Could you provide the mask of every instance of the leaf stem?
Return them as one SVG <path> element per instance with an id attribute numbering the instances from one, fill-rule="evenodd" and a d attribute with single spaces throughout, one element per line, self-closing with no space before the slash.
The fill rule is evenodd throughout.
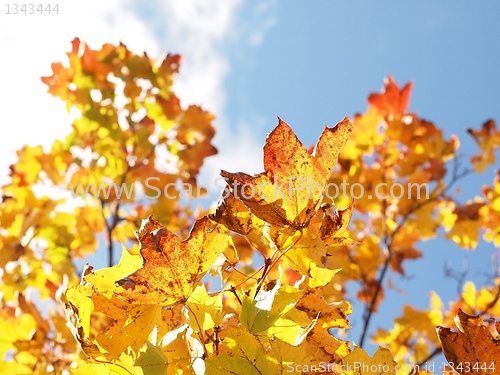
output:
<path id="1" fill-rule="evenodd" d="M 262 275 L 258 282 L 254 297 L 258 294 L 266 277 L 272 269 L 287 252 L 292 248 L 302 239 L 303 235 L 303 233 L 301 229 L 299 233 L 299 235 L 296 240 L 285 249 L 286 250 L 281 251 L 280 255 L 274 260 L 273 261 L 274 255 L 278 253 L 276 252 L 270 257 L 272 258 L 267 258 L 264 265 L 264 270 Z"/>

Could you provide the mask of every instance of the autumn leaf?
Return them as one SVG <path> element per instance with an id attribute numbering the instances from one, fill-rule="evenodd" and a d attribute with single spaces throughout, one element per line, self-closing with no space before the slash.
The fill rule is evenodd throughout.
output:
<path id="1" fill-rule="evenodd" d="M 291 345 L 296 346 L 300 345 L 315 325 L 317 321 L 317 316 L 311 319 L 307 314 L 294 308 L 296 304 L 302 296 L 304 292 L 290 286 L 280 286 L 279 279 L 270 290 L 260 289 L 256 296 L 253 298 L 243 294 L 241 298 L 242 302 L 242 309 L 240 317 L 241 323 L 250 332 L 258 336 L 262 336 L 272 338 L 277 338 Z"/>
<path id="2" fill-rule="evenodd" d="M 336 210 L 335 215 L 332 215 L 326 207 L 322 207 L 322 215 L 320 228 L 320 238 L 326 246 L 344 246 L 356 244 L 357 242 L 348 237 L 343 237 L 347 233 L 347 229 L 355 208 L 355 202 L 354 200 L 344 209 L 340 209 Z"/>
<path id="3" fill-rule="evenodd" d="M 316 288 L 305 293 L 296 306 L 298 310 L 303 311 L 311 318 L 315 317 L 319 315 L 318 324 L 318 328 L 328 329 L 331 328 L 350 328 L 349 321 L 347 320 L 347 316 L 352 313 L 352 308 L 349 302 L 343 301 L 334 301 L 330 302 L 326 301 L 321 288 Z"/>
<path id="4" fill-rule="evenodd" d="M 497 229 L 500 228 L 500 170 L 497 172 L 492 186 L 487 186 L 483 187 L 483 194 L 485 198 L 485 205 L 478 210 L 483 223 L 483 228 L 485 229 L 484 238 L 486 241 L 493 242 L 494 246 L 500 247 L 500 231 Z"/>
<path id="5" fill-rule="evenodd" d="M 455 322 L 459 331 L 454 332 L 449 328 L 438 326 L 437 333 L 440 341 L 443 346 L 443 352 L 451 367 L 461 374 L 468 374 L 476 372 L 486 375 L 493 375 L 497 374 L 500 367 L 500 346 L 499 331 L 495 332 L 495 338 L 480 316 L 471 316 L 459 310 L 455 318 Z"/>
<path id="6" fill-rule="evenodd" d="M 60 296 L 59 300 L 62 306 L 68 322 L 68 325 L 74 338 L 79 344 L 82 351 L 89 357 L 98 357 L 102 355 L 102 353 L 90 337 L 90 325 L 91 315 L 93 311 L 94 305 L 93 301 L 90 297 L 92 294 L 91 288 L 80 285 L 74 286 Z"/>
<path id="7" fill-rule="evenodd" d="M 189 297 L 198 282 L 210 268 L 213 263 L 229 244 L 228 236 L 222 233 L 216 228 L 212 228 L 211 221 L 207 217 L 197 220 L 191 231 L 190 235 L 186 240 L 182 241 L 175 235 L 151 217 L 143 221 L 142 226 L 136 234 L 141 245 L 140 252 L 143 259 L 143 264 L 141 268 L 124 278 L 117 280 L 117 284 L 124 289 L 118 293 L 132 303 L 141 303 L 169 305 L 184 301 Z"/>
<path id="8" fill-rule="evenodd" d="M 475 155 L 471 158 L 471 162 L 478 173 L 482 173 L 487 166 L 494 164 L 496 160 L 494 152 L 500 145 L 500 132 L 497 128 L 496 122 L 491 119 L 482 124 L 481 130 L 467 129 L 467 132 L 473 137 L 481 151 L 481 154 Z"/>
<path id="9" fill-rule="evenodd" d="M 267 355 L 265 348 L 259 339 L 246 330 L 243 326 L 239 327 L 229 327 L 224 334 L 219 355 L 206 359 L 206 374 L 236 375 L 280 374 L 282 367 L 275 358 Z"/>
<path id="10" fill-rule="evenodd" d="M 373 106 L 385 117 L 391 114 L 400 116 L 406 113 L 407 108 L 409 104 L 410 96 L 412 87 L 412 83 L 407 83 L 401 90 L 392 77 L 388 76 L 384 82 L 384 87 L 381 94 L 371 94 L 368 98 L 368 102 Z"/>
<path id="11" fill-rule="evenodd" d="M 202 196 L 205 191 L 195 183 L 205 158 L 218 152 L 212 144 L 214 115 L 197 106 L 184 106 L 173 90 L 174 79 L 180 70 L 181 56 L 169 54 L 157 61 L 144 54 L 136 54 L 123 45 L 106 44 L 95 50 L 76 37 L 64 62 L 52 64 L 52 75 L 42 78 L 50 93 L 80 114 L 69 127 L 70 133 L 47 149 L 37 146 L 25 146 L 17 152 L 18 161 L 10 167 L 10 183 L 1 188 L 0 219 L 0 373 L 151 374 L 267 374 L 335 372 L 344 375 L 395 374 L 395 363 L 424 363 L 441 350 L 460 373 L 480 372 L 497 373 L 500 323 L 487 327 L 481 317 L 457 313 L 458 333 L 442 327 L 460 307 L 469 313 L 499 315 L 499 279 L 485 287 L 466 282 L 462 293 L 446 312 L 443 301 L 434 293 L 427 311 L 407 304 L 391 329 L 379 329 L 373 336 L 371 319 L 385 301 L 386 289 L 396 287 L 389 275 L 405 273 L 402 263 L 425 255 L 418 247 L 423 241 L 441 235 L 464 247 L 475 248 L 482 232 L 486 241 L 500 244 L 500 175 L 482 190 L 483 196 L 459 205 L 450 189 L 467 173 L 480 173 L 495 162 L 500 138 L 495 120 L 486 121 L 479 130 L 468 129 L 482 153 L 471 158 L 474 171 L 461 172 L 457 136 L 446 139 L 442 129 L 408 111 L 412 82 L 400 87 L 389 75 L 381 93 L 370 94 L 366 112 L 353 116 L 353 127 L 347 117 L 333 128 L 325 128 L 317 144 L 306 148 L 281 118 L 264 145 L 264 172 L 254 175 L 221 171 L 227 183 L 214 214 L 184 201 L 178 183 Z M 362 313 L 363 335 L 384 346 L 371 357 L 353 344 L 348 317 L 353 311 L 349 301 L 357 297 Z M 101 248 L 106 243 L 110 266 L 96 271 L 86 265 L 81 278 L 76 270 L 81 258 Z M 398 196 L 390 189 L 396 185 L 424 184 L 428 189 Z M 364 190 L 356 201 L 344 190 L 334 197 L 329 195 L 344 184 Z M 113 262 L 114 246 L 124 243 L 120 264 Z M 213 276 L 221 277 L 221 292 L 214 292 Z M 61 309 L 52 309 L 53 299 L 61 302 Z M 449 365 L 443 372 L 452 375 Z"/>
<path id="12" fill-rule="evenodd" d="M 207 291 L 205 285 L 198 285 L 188 299 L 186 305 L 188 308 L 188 313 L 190 317 L 189 323 L 195 331 L 206 331 L 212 329 L 220 324 L 223 318 L 222 311 L 223 307 L 222 298 L 222 293 L 215 296 L 209 296 Z"/>
<path id="13" fill-rule="evenodd" d="M 85 271 L 83 278 L 85 282 L 91 284 L 98 292 L 111 297 L 116 290 L 115 281 L 126 276 L 140 268 L 142 263 L 142 258 L 138 255 L 131 254 L 123 245 L 121 258 L 119 264 L 115 266 L 95 271 L 93 271 L 91 267 L 86 273 Z"/>
<path id="14" fill-rule="evenodd" d="M 490 285 L 479 287 L 471 281 L 465 282 L 463 288 L 460 298 L 450 307 L 450 312 L 454 314 L 460 309 L 467 314 L 472 315 L 478 312 L 490 315 L 495 317 L 500 316 L 500 278 L 496 277 L 492 285 Z"/>
<path id="15" fill-rule="evenodd" d="M 350 347 L 349 342 L 344 341 L 328 333 L 330 328 L 350 328 L 347 316 L 352 313 L 352 308 L 348 301 L 336 301 L 328 302 L 325 298 L 323 288 L 319 287 L 306 292 L 296 305 L 298 311 L 306 313 L 310 319 L 317 319 L 315 326 L 306 338 L 307 347 L 306 351 L 309 357 L 319 362 L 323 361 L 330 362 L 333 360 L 337 362 L 344 357 L 350 352 Z"/>
<path id="16" fill-rule="evenodd" d="M 162 318 L 162 307 L 157 305 L 129 305 L 121 301 L 113 294 L 106 295 L 96 291 L 95 287 L 83 280 L 81 285 L 72 286 L 59 298 L 62 304 L 69 322 L 69 326 L 74 336 L 87 356 L 94 358 L 118 359 L 125 352 L 129 349 L 135 352 L 139 351 L 147 341 L 154 327 L 160 323 Z M 91 268 L 85 270 L 86 276 L 91 275 Z"/>
<path id="17" fill-rule="evenodd" d="M 168 360 L 165 354 L 160 346 L 155 346 L 148 342 L 147 345 L 147 350 L 143 351 L 137 359 L 133 366 L 141 367 L 144 375 L 168 375 Z"/>
<path id="18" fill-rule="evenodd" d="M 344 162 L 349 159 L 353 160 L 363 156 L 372 154 L 375 147 L 379 146 L 384 142 L 385 136 L 379 131 L 383 123 L 383 117 L 380 112 L 373 106 L 369 106 L 366 113 L 355 115 L 352 120 L 353 126 L 353 130 L 350 137 L 350 142 L 347 143 L 343 151 L 342 150 L 341 162 Z"/>
<path id="19" fill-rule="evenodd" d="M 482 202 L 468 202 L 467 204 L 456 206 L 452 211 L 451 207 L 444 208 L 440 213 L 440 217 L 447 232 L 445 236 L 464 248 L 473 249 L 477 246 L 479 239 L 480 231 L 482 224 L 479 212 L 484 205 Z"/>
<path id="20" fill-rule="evenodd" d="M 217 149 L 210 143 L 215 134 L 215 130 L 211 124 L 214 116 L 197 106 L 190 106 L 184 113 L 176 129 L 177 133 L 176 141 L 180 144 L 178 155 L 180 162 L 180 174 L 186 173 L 193 178 L 197 175 L 203 163 L 205 157 L 217 154 Z"/>
<path id="21" fill-rule="evenodd" d="M 325 257 L 330 254 L 333 247 L 356 244 L 357 242 L 348 237 L 344 237 L 344 235 L 353 211 L 354 203 L 344 210 L 337 210 L 333 215 L 328 208 L 328 205 L 324 205 L 317 211 L 315 216 L 310 220 L 309 225 L 301 230 L 297 230 L 293 234 L 275 227 L 266 227 L 261 236 L 279 253 L 283 254 L 282 260 L 293 269 L 301 273 L 313 278 L 308 280 L 314 285 L 317 285 L 319 273 L 322 273 L 322 278 L 330 274 L 330 280 L 336 274 L 325 268 Z"/>
<path id="22" fill-rule="evenodd" d="M 264 149 L 264 172 L 255 176 L 239 173 L 221 172 L 231 190 L 232 194 L 246 205 L 254 215 L 271 224 L 281 227 L 289 226 L 294 229 L 305 227 L 316 213 L 319 207 L 325 185 L 337 161 L 338 156 L 346 142 L 352 129 L 351 125 L 347 117 L 334 128 L 325 128 L 312 154 L 311 155 L 286 123 L 280 119 L 277 127 L 268 135 Z"/>
<path id="23" fill-rule="evenodd" d="M 230 230 L 243 235 L 248 235 L 251 233 L 256 231 L 261 233 L 265 225 L 265 222 L 254 215 L 246 205 L 232 194 L 230 189 L 227 185 L 223 190 L 222 195 L 224 198 L 219 200 L 215 213 L 210 214 L 209 217 L 216 222 L 223 225 Z"/>
<path id="24" fill-rule="evenodd" d="M 435 327 L 443 323 L 442 303 L 437 295 L 433 293 L 431 295 L 431 305 L 429 310 L 418 310 L 409 305 L 404 306 L 402 315 L 394 319 L 394 326 L 391 330 L 387 331 L 380 329 L 372 336 L 372 340 L 379 345 L 386 345 L 391 351 L 396 361 L 401 365 L 409 361 L 413 363 L 419 363 L 425 359 L 430 353 L 432 347 L 440 346 L 438 340 L 435 334 Z"/>
<path id="25" fill-rule="evenodd" d="M 377 350 L 371 358 L 362 348 L 356 347 L 351 353 L 342 360 L 342 366 L 343 374 L 356 375 L 365 375 L 396 374 L 395 366 L 396 364 L 393 359 L 391 353 L 388 349 L 380 347 Z"/>

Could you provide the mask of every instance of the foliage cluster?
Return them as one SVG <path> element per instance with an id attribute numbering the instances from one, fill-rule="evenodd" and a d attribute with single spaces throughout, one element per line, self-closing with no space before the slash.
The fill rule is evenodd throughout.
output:
<path id="1" fill-rule="evenodd" d="M 65 101 L 68 109 L 76 108 L 80 113 L 66 139 L 55 141 L 50 150 L 27 146 L 18 151 L 19 162 L 11 166 L 11 182 L 3 187 L 0 208 L 0 262 L 1 272 L 0 349 L 2 373 L 197 374 L 265 374 L 335 372 L 345 374 L 373 374 L 371 365 L 385 365 L 383 374 L 409 373 L 397 370 L 424 363 L 443 351 L 451 366 L 435 371 L 490 374 L 500 371 L 500 323 L 491 318 L 500 317 L 500 276 L 492 275 L 490 285 L 479 287 L 467 281 L 460 296 L 446 307 L 437 294 L 432 292 L 427 311 L 404 305 L 392 328 L 371 331 L 370 322 L 391 286 L 386 276 L 405 273 L 404 262 L 422 257 L 420 241 L 434 238 L 441 232 L 460 247 L 474 249 L 481 238 L 500 247 L 500 174 L 473 200 L 460 204 L 450 192 L 464 176 L 479 174 L 495 162 L 495 150 L 500 146 L 500 134 L 493 119 L 469 131 L 481 151 L 467 160 L 460 158 L 458 137 L 447 139 L 436 125 L 408 111 L 412 84 L 400 88 L 389 76 L 381 93 L 370 94 L 366 111 L 323 131 L 316 146 L 307 149 L 282 119 L 268 136 L 263 149 L 264 171 L 257 175 L 221 171 L 228 184 L 215 210 L 207 211 L 183 203 L 176 183 L 197 187 L 197 176 L 205 158 L 215 154 L 213 115 L 197 106 L 183 107 L 172 89 L 174 75 L 179 71 L 181 57 L 172 54 L 159 61 L 132 52 L 123 45 L 105 45 L 97 51 L 75 38 L 66 64 L 52 64 L 53 75 L 42 79 L 51 94 Z M 359 348 L 347 339 L 353 285 L 365 310 Z M 103 247 L 108 249 L 110 268 L 95 270 L 89 265 L 79 271 L 76 262 Z M 364 195 L 354 200 L 346 194 L 333 200 L 324 193 L 326 185 L 363 184 Z M 153 201 L 120 194 L 116 186 L 132 186 L 139 191 L 152 187 L 170 189 Z M 428 184 L 429 196 L 416 191 L 398 198 L 376 188 L 381 186 Z M 371 359 L 362 348 L 368 337 L 381 347 Z M 113 260 L 113 249 L 122 242 L 123 251 L 118 266 Z M 74 186 L 105 186 L 93 195 Z M 348 365 L 363 362 L 367 369 Z"/>

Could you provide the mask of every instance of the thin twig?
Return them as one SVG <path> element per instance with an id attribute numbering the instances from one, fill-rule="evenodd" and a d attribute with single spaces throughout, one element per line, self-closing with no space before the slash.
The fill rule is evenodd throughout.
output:
<path id="1" fill-rule="evenodd" d="M 384 263 L 381 273 L 377 282 L 377 286 L 369 305 L 369 308 L 365 312 L 364 324 L 361 337 L 359 347 L 363 348 L 364 343 L 366 336 L 368 332 L 368 328 L 375 310 L 376 303 L 379 295 L 382 289 L 381 285 L 384 279 L 386 274 L 389 267 L 390 262 L 392 258 L 392 254 L 393 253 L 389 252 L 385 262 Z"/>
<path id="2" fill-rule="evenodd" d="M 421 365 L 422 366 L 437 355 L 441 353 L 442 351 L 442 347 L 436 347 L 429 355 L 417 364 L 412 366 L 412 370 L 410 371 L 408 375 L 412 375 L 416 373 L 415 371 L 420 369 Z"/>

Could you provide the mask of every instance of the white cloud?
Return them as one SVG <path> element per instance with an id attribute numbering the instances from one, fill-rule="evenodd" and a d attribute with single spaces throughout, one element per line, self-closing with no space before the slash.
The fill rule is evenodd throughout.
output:
<path id="1" fill-rule="evenodd" d="M 183 57 L 180 74 L 177 78 L 174 88 L 184 103 L 192 103 L 201 105 L 216 114 L 224 113 L 225 99 L 224 80 L 229 71 L 229 63 L 227 58 L 221 50 L 222 42 L 229 37 L 233 28 L 238 8 L 241 4 L 241 0 L 214 1 L 198 0 L 190 1 L 166 1 L 161 4 L 165 21 L 164 37 L 165 42 L 164 47 L 170 51 L 180 53 Z"/>
<path id="2" fill-rule="evenodd" d="M 269 16 L 270 9 L 276 0 L 264 0 L 251 4 L 250 14 L 241 12 L 244 4 L 241 0 L 214 1 L 200 0 L 191 1 L 167 1 L 162 3 L 163 15 L 166 19 L 164 34 L 165 46 L 169 51 L 180 53 L 183 57 L 181 69 L 174 87 L 183 104 L 198 104 L 210 111 L 216 116 L 215 126 L 217 131 L 214 142 L 219 151 L 218 155 L 206 159 L 201 178 L 203 185 L 213 188 L 215 179 L 219 176 L 220 169 L 232 171 L 244 171 L 248 173 L 256 173 L 262 171 L 262 147 L 264 139 L 257 139 L 244 119 L 237 119 L 237 125 L 230 124 L 225 115 L 227 98 L 224 86 L 226 78 L 230 71 L 229 51 L 233 48 L 241 49 L 259 45 L 262 41 L 265 34 L 274 23 L 274 19 Z"/>
<path id="3" fill-rule="evenodd" d="M 252 126 L 246 122 L 241 122 L 238 127 L 231 132 L 229 131 L 223 133 L 219 132 L 217 136 L 216 142 L 219 146 L 219 155 L 206 159 L 203 172 L 200 177 L 200 184 L 207 189 L 209 194 L 212 199 L 217 199 L 221 192 L 224 185 L 221 181 L 220 170 L 225 170 L 231 172 L 243 172 L 249 174 L 255 174 L 263 171 L 263 161 L 262 147 L 264 143 L 265 139 L 256 139 L 252 132 Z"/>
<path id="4" fill-rule="evenodd" d="M 3 52 L 0 62 L 0 71 L 7 72 L 0 87 L 0 93 L 3 103 L 1 126 L 4 136 L 0 137 L 0 185 L 7 183 L 8 165 L 16 161 L 15 150 L 21 148 L 24 144 L 50 146 L 55 138 L 60 138 L 70 131 L 71 117 L 66 113 L 64 103 L 47 94 L 47 87 L 40 81 L 40 77 L 51 74 L 50 63 L 66 60 L 65 52 L 71 48 L 70 41 L 77 36 L 94 48 L 98 48 L 104 43 L 117 43 L 121 41 L 136 53 L 146 51 L 151 57 L 158 57 L 165 52 L 181 53 L 183 57 L 180 73 L 177 77 L 174 88 L 184 105 L 197 104 L 212 112 L 216 117 L 216 144 L 220 154 L 207 160 L 207 165 L 203 170 L 203 180 L 212 182 L 222 168 L 234 171 L 257 172 L 261 170 L 262 149 L 263 139 L 256 139 L 243 119 L 238 119 L 238 126 L 229 126 L 226 114 L 226 98 L 225 81 L 230 71 L 230 58 L 231 48 L 244 48 L 261 43 L 265 33 L 274 22 L 266 13 L 275 0 L 264 0 L 250 5 L 251 14 L 242 14 L 243 0 L 181 0 L 163 0 L 145 5 L 138 0 L 93 0 L 60 3 L 59 14 L 0 16 L 0 47 Z M 155 5 L 149 11 L 144 7 Z"/>
<path id="5" fill-rule="evenodd" d="M 0 138 L 0 186 L 7 182 L 8 166 L 17 160 L 15 151 L 26 144 L 49 147 L 55 138 L 61 138 L 70 131 L 71 118 L 66 112 L 64 103 L 47 94 L 47 87 L 40 81 L 40 77 L 51 74 L 50 63 L 66 60 L 65 52 L 71 49 L 70 42 L 76 35 L 96 49 L 105 42 L 115 43 L 122 41 L 135 51 L 147 51 L 152 54 L 158 54 L 158 46 L 154 38 L 143 22 L 131 10 L 129 1 L 100 1 L 92 0 L 59 3 L 59 14 L 7 15 L 2 11 L 0 18 L 0 47 L 2 51 L 0 62 L 0 70 L 3 74 L 0 95 L 2 101 L 1 128 L 3 134 Z"/>
<path id="6" fill-rule="evenodd" d="M 256 25 L 252 25 L 247 32 L 248 32 L 248 40 L 251 46 L 259 46 L 263 43 L 265 35 L 270 29 L 276 25 L 277 20 L 272 14 L 272 10 L 275 5 L 276 7 L 277 0 L 265 0 L 258 2 L 254 10 L 254 17 Z"/>

